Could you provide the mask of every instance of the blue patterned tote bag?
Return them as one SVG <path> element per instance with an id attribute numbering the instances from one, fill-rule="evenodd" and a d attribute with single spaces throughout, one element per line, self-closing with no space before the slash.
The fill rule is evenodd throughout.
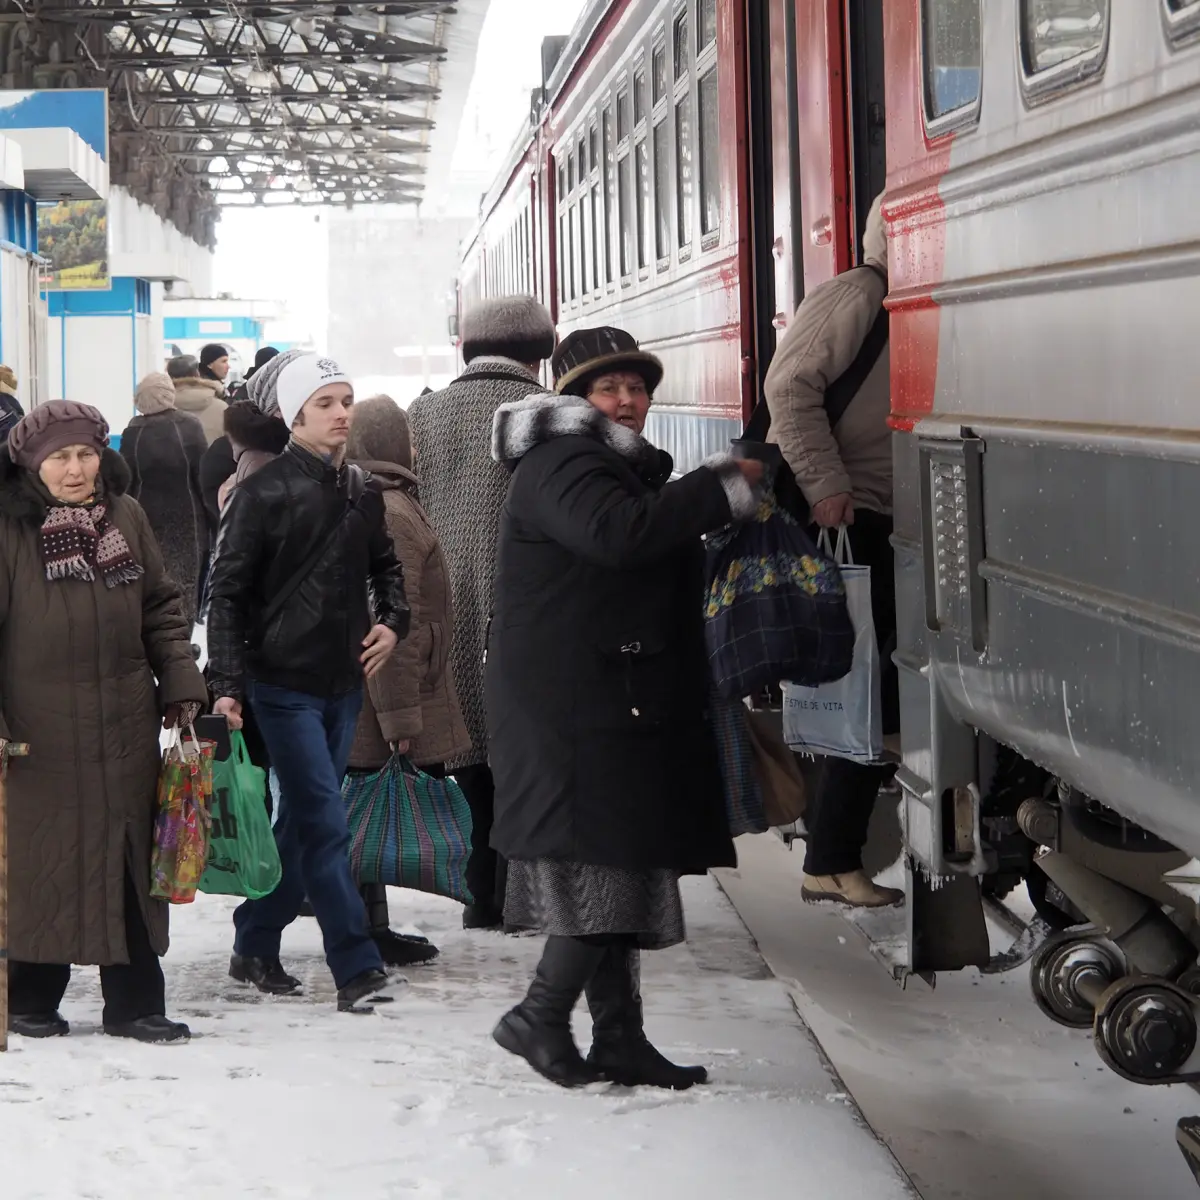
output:
<path id="1" fill-rule="evenodd" d="M 380 772 L 364 775 L 347 775 L 342 787 L 351 837 L 350 858 L 355 879 L 361 883 L 381 883 L 443 896 L 468 904 L 474 902 L 464 878 L 472 837 L 472 819 L 466 798 L 453 778 L 435 779 L 416 768 L 407 758 L 395 754 Z"/>
<path id="2" fill-rule="evenodd" d="M 779 505 L 769 491 L 752 519 L 709 538 L 705 632 L 712 679 L 719 693 L 727 699 L 740 699 L 787 680 L 808 686 L 832 682 L 848 674 L 854 661 L 855 635 L 841 573 L 833 558 L 819 549 L 802 525 Z"/>

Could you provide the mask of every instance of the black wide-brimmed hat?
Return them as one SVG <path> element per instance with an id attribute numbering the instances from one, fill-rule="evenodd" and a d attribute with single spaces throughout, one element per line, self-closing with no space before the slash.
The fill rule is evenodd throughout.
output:
<path id="1" fill-rule="evenodd" d="M 596 376 L 618 370 L 631 370 L 642 376 L 649 392 L 653 393 L 661 381 L 664 373 L 661 361 L 652 354 L 642 351 L 633 337 L 625 331 L 611 326 L 572 331 L 559 345 L 552 360 L 556 392 L 586 397 L 589 384 Z"/>

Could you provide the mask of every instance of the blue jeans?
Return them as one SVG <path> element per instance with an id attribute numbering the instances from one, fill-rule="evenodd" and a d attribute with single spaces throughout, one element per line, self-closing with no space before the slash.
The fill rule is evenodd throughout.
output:
<path id="1" fill-rule="evenodd" d="M 234 912 L 235 952 L 248 957 L 279 958 L 282 931 L 297 917 L 305 896 L 309 899 L 322 932 L 328 965 L 339 988 L 365 971 L 383 968 L 379 952 L 370 936 L 365 906 L 351 873 L 348 851 L 350 837 L 340 790 L 362 703 L 362 689 L 338 697 L 323 698 L 251 681 L 247 695 L 278 779 L 280 798 L 275 834 L 283 869 L 279 887 L 263 899 L 245 902 Z"/>

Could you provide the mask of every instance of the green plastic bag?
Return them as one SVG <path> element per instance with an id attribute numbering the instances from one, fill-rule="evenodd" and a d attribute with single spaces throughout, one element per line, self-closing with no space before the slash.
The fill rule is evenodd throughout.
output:
<path id="1" fill-rule="evenodd" d="M 280 883 L 282 868 L 265 801 L 265 772 L 251 763 L 240 731 L 230 731 L 230 757 L 213 763 L 213 784 L 208 862 L 199 886 L 201 892 L 259 899 L 271 893 Z"/>

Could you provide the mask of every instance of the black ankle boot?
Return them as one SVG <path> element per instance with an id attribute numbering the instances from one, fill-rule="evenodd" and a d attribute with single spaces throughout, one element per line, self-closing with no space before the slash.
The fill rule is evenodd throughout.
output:
<path id="1" fill-rule="evenodd" d="M 259 991 L 271 995 L 289 995 L 298 992 L 302 986 L 301 981 L 285 972 L 278 958 L 268 959 L 251 957 L 234 954 L 230 959 L 229 976 L 237 982 L 253 984 Z"/>
<path id="2" fill-rule="evenodd" d="M 586 995 L 593 1022 L 593 1043 L 586 1061 L 608 1080 L 622 1086 L 646 1086 L 682 1090 L 707 1082 L 707 1070 L 702 1067 L 681 1067 L 670 1062 L 648 1041 L 644 1033 L 643 1010 L 640 993 L 640 951 L 624 943 L 609 948 L 586 988 Z"/>
<path id="3" fill-rule="evenodd" d="M 10 1033 L 30 1038 L 48 1038 L 68 1035 L 70 1031 L 68 1022 L 57 1012 L 42 1014 L 28 1014 L 24 1015 L 10 1014 L 8 1021 L 8 1029 Z"/>
<path id="4" fill-rule="evenodd" d="M 503 1048 L 526 1061 L 543 1077 L 562 1087 L 580 1087 L 602 1081 L 600 1073 L 585 1063 L 572 1037 L 570 1019 L 574 1006 L 604 953 L 604 949 L 570 937 L 550 936 L 526 998 L 500 1021 L 493 1034 L 494 1040 Z"/>

